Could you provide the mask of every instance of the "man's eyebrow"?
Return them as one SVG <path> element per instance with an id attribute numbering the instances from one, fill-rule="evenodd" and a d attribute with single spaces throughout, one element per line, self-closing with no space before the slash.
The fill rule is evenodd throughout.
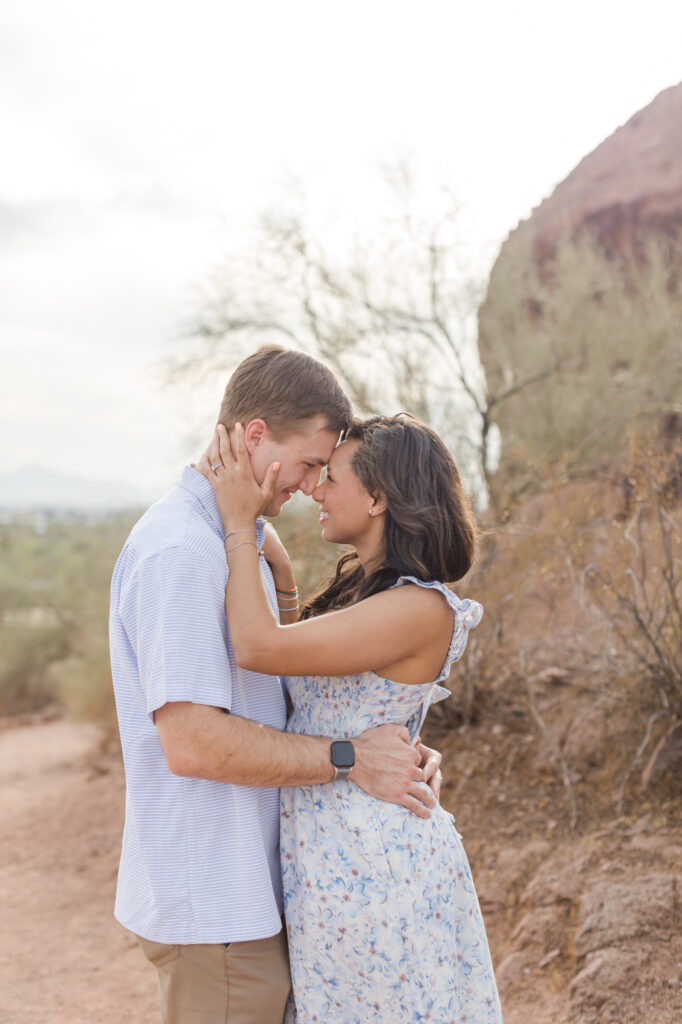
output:
<path id="1" fill-rule="evenodd" d="M 307 461 L 320 466 L 323 467 L 327 465 L 327 460 L 324 459 L 318 456 L 306 456 L 303 461 Z"/>

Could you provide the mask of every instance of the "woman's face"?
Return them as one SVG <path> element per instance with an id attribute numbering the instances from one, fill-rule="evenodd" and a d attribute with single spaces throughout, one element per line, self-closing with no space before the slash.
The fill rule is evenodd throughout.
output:
<path id="1" fill-rule="evenodd" d="M 361 443 L 356 440 L 342 442 L 334 451 L 327 468 L 326 478 L 313 490 L 312 498 L 320 504 L 320 519 L 323 540 L 333 543 L 350 544 L 357 547 L 363 538 L 374 534 L 379 524 L 369 511 L 374 505 L 374 500 L 353 471 L 351 460 Z"/>

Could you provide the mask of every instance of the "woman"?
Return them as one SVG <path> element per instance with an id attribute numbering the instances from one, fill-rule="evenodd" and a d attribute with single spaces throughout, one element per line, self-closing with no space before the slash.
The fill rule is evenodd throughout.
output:
<path id="1" fill-rule="evenodd" d="M 261 584 L 254 521 L 275 485 L 277 464 L 271 466 L 260 489 L 251 473 L 242 428 L 237 424 L 231 444 L 224 428 L 198 467 L 212 482 L 225 527 L 229 574 L 226 597 L 234 652 L 244 668 L 283 674 L 294 707 L 287 731 L 347 737 L 386 722 L 406 724 L 414 741 L 430 704 L 449 695 L 440 685 L 464 650 L 468 630 L 480 621 L 481 605 L 459 599 L 440 582 L 460 579 L 472 565 L 476 531 L 453 460 L 436 434 L 420 421 L 405 415 L 374 418 L 354 424 L 331 458 L 326 477 L 314 491 L 325 541 L 353 546 L 340 558 L 334 578 L 305 606 L 298 622 L 281 626 Z M 502 1017 L 483 924 L 466 857 L 452 817 L 438 806 L 426 821 L 399 806 L 375 800 L 354 785 L 351 777 L 331 784 L 282 790 L 281 855 L 294 996 L 285 1022 L 355 1024 L 431 1021 L 500 1024 Z M 290 564 L 281 547 L 272 557 L 280 611 L 291 621 L 295 590 Z"/>

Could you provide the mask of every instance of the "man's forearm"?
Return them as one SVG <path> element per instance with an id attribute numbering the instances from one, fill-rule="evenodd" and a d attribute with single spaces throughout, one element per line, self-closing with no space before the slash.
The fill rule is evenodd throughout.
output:
<path id="1" fill-rule="evenodd" d="M 330 739 L 290 734 L 208 706 L 179 702 L 165 705 L 155 713 L 155 721 L 170 770 L 177 775 L 201 778 L 244 786 L 270 787 L 307 785 L 331 781 L 334 773 L 330 758 Z"/>
<path id="2" fill-rule="evenodd" d="M 331 782 L 335 774 L 331 761 L 331 742 L 329 738 L 289 734 L 208 706 L 180 702 L 166 704 L 155 713 L 156 725 L 169 768 L 175 775 L 208 779 L 238 785 L 260 787 L 300 786 Z M 420 758 L 410 744 L 408 730 L 403 726 L 386 724 L 366 731 L 354 738 L 355 764 L 349 778 L 372 797 L 402 805 L 422 817 L 429 817 L 429 810 L 436 802 L 430 790 L 420 784 L 425 775 L 418 765 Z"/>

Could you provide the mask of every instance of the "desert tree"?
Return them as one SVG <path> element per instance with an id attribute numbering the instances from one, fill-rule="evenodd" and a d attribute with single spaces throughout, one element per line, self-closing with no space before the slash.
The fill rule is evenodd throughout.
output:
<path id="1" fill-rule="evenodd" d="M 184 350 L 169 363 L 169 380 L 192 383 L 230 368 L 261 343 L 277 342 L 299 348 L 323 359 L 334 368 L 360 412 L 410 410 L 438 429 L 456 456 L 470 488 L 481 497 L 486 493 L 494 449 L 492 409 L 504 396 L 489 394 L 476 349 L 476 319 L 485 284 L 481 257 L 466 245 L 462 209 L 446 189 L 427 215 L 419 209 L 415 178 L 408 160 L 383 169 L 391 210 L 370 232 L 339 240 L 339 233 L 312 229 L 301 188 L 290 189 L 284 203 L 261 216 L 251 245 L 226 257 L 201 289 L 184 333 Z"/>

